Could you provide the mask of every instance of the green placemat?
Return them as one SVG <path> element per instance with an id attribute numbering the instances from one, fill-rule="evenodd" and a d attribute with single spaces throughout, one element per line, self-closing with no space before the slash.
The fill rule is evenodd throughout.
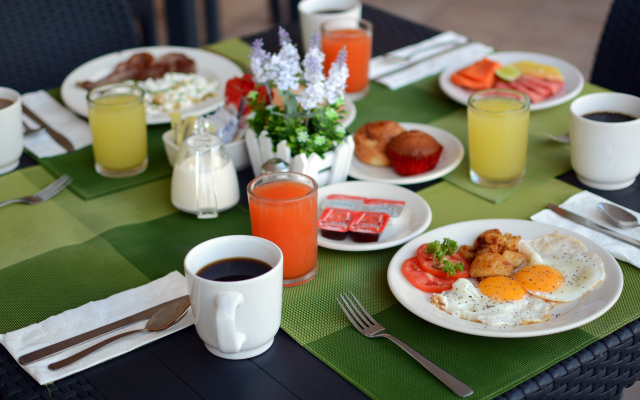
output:
<path id="1" fill-rule="evenodd" d="M 394 334 L 440 365 L 464 380 L 475 389 L 474 399 L 488 399 L 519 384 L 598 339 L 640 316 L 640 271 L 621 262 L 626 285 L 621 298 L 612 310 L 592 323 L 565 333 L 536 338 L 502 339 L 476 337 L 449 331 L 423 321 L 398 304 L 388 288 L 386 274 L 388 263 L 398 248 L 367 252 L 341 252 L 320 248 L 319 253 L 319 274 L 310 283 L 284 290 L 282 328 L 309 351 L 368 395 L 375 399 L 456 398 L 451 393 L 392 343 L 364 338 L 351 327 L 335 302 L 335 294 L 353 291 L 374 316 Z M 182 259 L 193 246 L 212 237 L 233 234 L 251 234 L 248 210 L 238 206 L 211 220 L 198 220 L 194 216 L 178 212 L 170 204 L 170 179 L 164 178 L 129 189 L 117 191 L 89 201 L 82 200 L 67 190 L 39 206 L 13 205 L 0 210 L 0 242 L 4 250 L 0 259 L 0 333 L 11 331 L 75 307 L 148 282 L 175 270 L 182 272 Z M 551 180 L 498 205 L 482 199 L 447 182 L 441 182 L 418 193 L 429 202 L 434 215 L 430 229 L 459 221 L 483 218 L 527 218 L 544 207 L 547 202 L 561 202 L 580 190 L 560 181 Z M 0 177 L 0 197 L 9 198 L 32 193 L 52 180 L 53 176 L 39 165 Z"/>

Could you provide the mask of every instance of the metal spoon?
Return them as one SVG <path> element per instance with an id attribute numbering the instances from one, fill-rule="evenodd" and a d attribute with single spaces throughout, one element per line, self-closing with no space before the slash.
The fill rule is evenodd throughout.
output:
<path id="1" fill-rule="evenodd" d="M 597 207 L 600 214 L 612 224 L 619 228 L 625 229 L 634 228 L 640 225 L 640 224 L 635 216 L 627 211 L 613 204 L 605 203 L 598 203 Z"/>
<path id="2" fill-rule="evenodd" d="M 554 141 L 561 143 L 566 144 L 570 143 L 570 137 L 568 132 L 562 135 L 553 135 L 545 132 L 544 134 L 549 138 Z"/>
<path id="3" fill-rule="evenodd" d="M 173 303 L 157 311 L 148 321 L 144 329 L 140 329 L 126 332 L 120 334 L 109 338 L 94 345 L 67 358 L 49 365 L 48 368 L 52 370 L 57 370 L 69 365 L 83 358 L 109 344 L 124 337 L 137 333 L 159 332 L 168 329 L 174 325 L 185 316 L 190 305 L 188 298 L 181 302 Z"/>

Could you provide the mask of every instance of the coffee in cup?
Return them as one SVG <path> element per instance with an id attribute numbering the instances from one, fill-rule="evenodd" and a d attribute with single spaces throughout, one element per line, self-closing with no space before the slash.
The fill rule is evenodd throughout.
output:
<path id="1" fill-rule="evenodd" d="M 11 171 L 18 167 L 23 150 L 22 102 L 20 93 L 12 89 L 5 87 L 0 87 L 0 175 Z"/>
<path id="2" fill-rule="evenodd" d="M 570 105 L 570 134 L 571 164 L 577 175 L 578 180 L 585 185 L 598 190 L 618 190 L 631 186 L 640 172 L 640 158 L 638 154 L 640 150 L 640 98 L 632 95 L 612 92 L 603 92 L 586 95 L 575 99 Z"/>
<path id="3" fill-rule="evenodd" d="M 211 239 L 196 246 L 186 255 L 184 263 L 185 273 L 197 333 L 211 353 L 222 358 L 235 360 L 250 358 L 261 354 L 269 349 L 280 326 L 282 306 L 283 280 L 283 255 L 278 246 L 268 240 L 253 236 L 233 235 Z"/>

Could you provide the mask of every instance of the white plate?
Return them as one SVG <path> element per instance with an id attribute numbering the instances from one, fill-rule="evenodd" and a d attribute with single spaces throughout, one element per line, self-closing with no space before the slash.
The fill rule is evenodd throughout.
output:
<path id="1" fill-rule="evenodd" d="M 181 110 L 183 116 L 208 114 L 224 104 L 224 95 L 226 83 L 230 78 L 243 76 L 242 70 L 230 60 L 212 52 L 196 48 L 176 46 L 151 46 L 124 50 L 104 55 L 83 64 L 72 71 L 64 80 L 61 89 L 61 97 L 66 106 L 83 117 L 88 117 L 88 110 L 86 97 L 87 90 L 77 86 L 78 82 L 89 80 L 93 81 L 101 79 L 111 74 L 118 64 L 127 60 L 134 54 L 144 52 L 149 53 L 156 58 L 169 53 L 181 53 L 195 61 L 196 67 L 196 73 L 208 79 L 220 81 L 217 96 L 203 101 L 194 106 Z M 152 125 L 162 124 L 171 122 L 168 114 L 147 115 L 147 124 Z"/>
<path id="2" fill-rule="evenodd" d="M 439 161 L 434 169 L 420 174 L 406 176 L 402 176 L 396 173 L 392 167 L 386 167 L 369 165 L 362 162 L 356 157 L 354 157 L 349 170 L 349 176 L 356 179 L 404 185 L 427 182 L 441 177 L 453 171 L 460 163 L 464 156 L 464 147 L 457 137 L 450 133 L 442 129 L 433 126 L 416 123 L 401 122 L 400 125 L 407 130 L 419 130 L 427 133 L 436 139 L 443 147 L 443 151 Z"/>
<path id="3" fill-rule="evenodd" d="M 455 331 L 478 336 L 512 338 L 542 336 L 561 332 L 576 328 L 594 320 L 602 315 L 614 305 L 620 296 L 623 286 L 623 275 L 618 263 L 607 251 L 591 240 L 572 231 L 554 226 L 530 221 L 502 219 L 489 219 L 463 222 L 442 227 L 421 235 L 405 245 L 395 254 L 390 263 L 387 276 L 389 285 L 394 295 L 401 304 L 417 316 L 436 325 Z M 495 327 L 460 319 L 441 310 L 431 303 L 431 294 L 423 292 L 413 286 L 404 276 L 401 271 L 403 261 L 413 256 L 421 244 L 435 240 L 442 240 L 446 237 L 457 241 L 458 245 L 472 244 L 477 236 L 484 230 L 498 228 L 504 233 L 508 232 L 517 235 L 521 235 L 523 239 L 531 239 L 555 232 L 575 237 L 584 243 L 590 251 L 597 253 L 604 261 L 606 277 L 596 288 L 578 300 L 568 303 L 560 303 L 552 309 L 552 316 L 548 321 L 512 327 Z"/>
<path id="4" fill-rule="evenodd" d="M 504 65 L 520 61 L 528 60 L 557 67 L 564 76 L 565 86 L 561 92 L 538 103 L 532 103 L 530 107 L 531 111 L 541 110 L 559 105 L 568 101 L 575 97 L 582 91 L 584 84 L 584 78 L 580 70 L 571 64 L 559 58 L 543 54 L 527 52 L 496 52 L 485 57 L 498 62 Z M 474 91 L 463 88 L 452 83 L 450 80 L 451 75 L 457 71 L 472 64 L 476 61 L 462 65 L 453 66 L 445 70 L 439 77 L 439 84 L 441 89 L 453 100 L 461 104 L 466 106 L 468 98 Z"/>
<path id="5" fill-rule="evenodd" d="M 342 125 L 346 128 L 353 122 L 356 116 L 357 110 L 356 112 L 356 107 L 353 101 L 345 96 L 344 106 L 345 114 L 342 118 L 341 121 Z"/>
<path id="6" fill-rule="evenodd" d="M 356 243 L 349 237 L 341 241 L 324 238 L 318 228 L 318 246 L 326 248 L 347 251 L 366 251 L 383 249 L 400 245 L 415 237 L 426 230 L 432 221 L 432 213 L 430 207 L 424 199 L 411 190 L 398 186 L 382 183 L 358 181 L 348 181 L 322 187 L 318 191 L 319 217 L 322 211 L 322 203 L 329 194 L 340 194 L 394 200 L 401 200 L 406 202 L 404 209 L 394 224 L 388 224 L 377 242 L 367 243 Z"/>

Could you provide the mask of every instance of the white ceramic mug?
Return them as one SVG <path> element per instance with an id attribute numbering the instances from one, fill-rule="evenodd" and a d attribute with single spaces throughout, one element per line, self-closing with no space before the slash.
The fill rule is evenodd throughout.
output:
<path id="1" fill-rule="evenodd" d="M 313 34 L 320 33 L 320 27 L 326 21 L 333 19 L 350 19 L 359 20 L 362 16 L 362 3 L 357 0 L 301 0 L 298 4 L 301 32 L 301 37 L 304 53 L 308 51 L 310 44 L 310 40 Z"/>
<path id="2" fill-rule="evenodd" d="M 640 98 L 629 94 L 609 92 L 603 92 L 586 95 L 578 98 L 571 103 L 570 110 L 570 137 L 571 163 L 580 182 L 587 186 L 601 190 L 620 190 L 633 184 L 640 171 Z M 585 118 L 584 115 L 598 112 L 619 113 L 635 118 L 625 122 L 603 122 Z"/>
<path id="3" fill-rule="evenodd" d="M 23 150 L 23 137 L 24 133 L 22 123 L 22 105 L 20 93 L 12 89 L 5 87 L 0 87 L 0 99 L 11 101 L 11 104 L 0 109 L 0 175 L 11 171 L 18 167 Z"/>
<path id="4" fill-rule="evenodd" d="M 185 272 L 197 333 L 211 353 L 222 358 L 235 360 L 250 358 L 263 353 L 269 349 L 280 326 L 281 318 L 283 283 L 283 255 L 278 246 L 267 240 L 257 237 L 240 235 L 213 238 L 200 244 L 189 251 L 184 262 Z M 230 258 L 251 258 L 265 262 L 271 267 L 269 271 L 253 278 L 236 281 L 219 281 L 206 279 L 196 274 L 204 267 L 214 262 Z"/>

